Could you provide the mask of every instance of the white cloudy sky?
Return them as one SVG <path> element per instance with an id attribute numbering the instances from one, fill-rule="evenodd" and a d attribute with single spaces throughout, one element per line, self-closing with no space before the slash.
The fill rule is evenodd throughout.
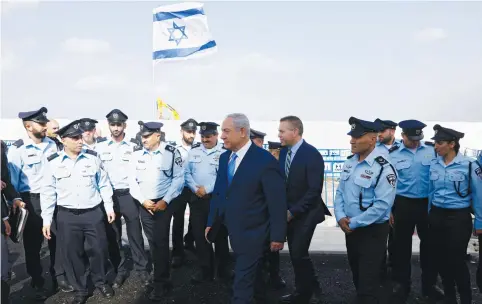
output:
<path id="1" fill-rule="evenodd" d="M 155 92 L 180 112 L 183 119 L 192 116 L 201 119 L 221 119 L 227 112 L 241 111 L 258 120 L 275 120 L 285 114 L 295 114 L 306 120 L 345 120 L 350 116 L 399 120 L 410 118 L 443 121 L 482 121 L 482 2 L 426 2 L 422 3 L 360 2 L 207 2 L 205 8 L 209 24 L 219 48 L 218 53 L 208 58 L 161 65 L 153 84 L 151 56 L 152 48 L 152 9 L 164 2 L 81 2 L 15 3 L 2 1 L 1 26 L 1 117 L 12 118 L 20 111 L 47 106 L 51 117 L 74 118 L 82 116 L 101 118 L 114 107 L 120 108 L 134 119 L 154 118 Z"/>

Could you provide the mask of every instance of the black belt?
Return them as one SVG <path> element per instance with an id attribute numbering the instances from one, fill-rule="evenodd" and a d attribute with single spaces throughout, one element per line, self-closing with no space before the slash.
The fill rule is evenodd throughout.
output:
<path id="1" fill-rule="evenodd" d="M 113 191 L 114 195 L 119 196 L 121 196 L 126 195 L 130 193 L 129 189 L 114 189 Z"/>
<path id="2" fill-rule="evenodd" d="M 58 209 L 62 211 L 66 211 L 77 215 L 82 214 L 87 212 L 92 211 L 98 208 L 102 204 L 99 204 L 95 206 L 90 208 L 78 209 L 67 208 L 62 206 L 58 206 Z"/>
<path id="3" fill-rule="evenodd" d="M 443 208 L 432 205 L 431 208 L 432 211 L 437 211 L 449 214 L 462 213 L 469 213 L 472 211 L 471 207 L 461 208 L 456 209 L 454 208 L 451 209 L 447 208 Z"/>
<path id="4" fill-rule="evenodd" d="M 39 193 L 23 192 L 19 194 L 24 195 L 26 195 L 32 198 L 38 198 L 39 200 L 40 196 L 40 193 Z"/>

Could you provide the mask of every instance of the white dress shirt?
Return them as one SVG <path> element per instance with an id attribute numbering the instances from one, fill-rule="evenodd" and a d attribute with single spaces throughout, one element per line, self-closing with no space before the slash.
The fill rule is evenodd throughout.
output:
<path id="1" fill-rule="evenodd" d="M 236 152 L 235 152 L 237 156 L 235 166 L 235 172 L 234 172 L 235 174 L 237 170 L 239 166 L 239 165 L 243 159 L 250 147 L 252 143 L 252 142 L 250 139 L 243 147 Z M 230 159 L 231 161 L 231 158 L 234 153 L 234 151 L 231 155 Z"/>

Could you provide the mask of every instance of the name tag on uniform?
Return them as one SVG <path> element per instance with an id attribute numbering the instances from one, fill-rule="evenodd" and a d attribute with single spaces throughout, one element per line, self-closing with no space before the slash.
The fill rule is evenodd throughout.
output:
<path id="1" fill-rule="evenodd" d="M 38 154 L 34 153 L 29 153 L 27 156 L 27 160 L 26 158 L 25 163 L 28 165 L 32 165 L 38 163 L 40 163 L 40 156 Z"/>

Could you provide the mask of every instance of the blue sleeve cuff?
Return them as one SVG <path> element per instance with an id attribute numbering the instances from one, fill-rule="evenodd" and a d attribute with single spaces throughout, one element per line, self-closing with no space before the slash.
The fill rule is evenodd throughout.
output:
<path id="1" fill-rule="evenodd" d="M 349 228 L 353 230 L 361 226 L 359 224 L 357 221 L 353 221 L 353 219 L 350 219 Z"/>

